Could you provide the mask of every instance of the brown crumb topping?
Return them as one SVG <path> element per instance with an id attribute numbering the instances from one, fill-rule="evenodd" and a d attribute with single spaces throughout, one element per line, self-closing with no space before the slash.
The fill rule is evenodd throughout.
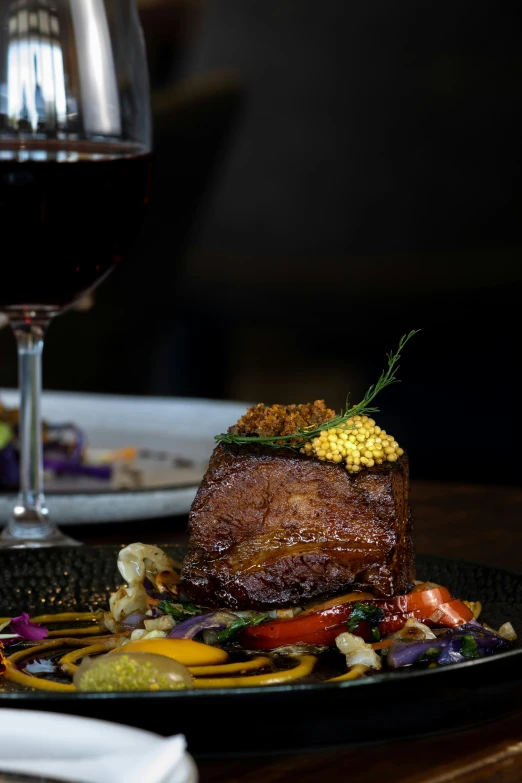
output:
<path id="1" fill-rule="evenodd" d="M 327 407 L 324 400 L 317 400 L 313 403 L 285 405 L 277 404 L 270 406 L 265 406 L 262 402 L 249 408 L 230 431 L 240 435 L 258 435 L 262 437 L 272 437 L 280 435 L 290 435 L 298 430 L 308 427 L 316 428 L 335 417 L 335 412 Z"/>

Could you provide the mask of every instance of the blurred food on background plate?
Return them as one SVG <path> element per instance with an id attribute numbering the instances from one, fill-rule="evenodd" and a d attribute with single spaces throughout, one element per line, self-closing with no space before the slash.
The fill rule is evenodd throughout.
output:
<path id="1" fill-rule="evenodd" d="M 200 481 L 207 465 L 194 462 L 183 455 L 163 450 L 139 448 L 131 443 L 123 448 L 109 449 L 94 448 L 89 445 L 87 435 L 76 422 L 50 422 L 43 420 L 44 477 L 47 489 L 53 491 L 81 491 L 86 490 L 105 491 L 129 489 L 148 489 L 164 487 L 191 485 Z M 19 452 L 18 433 L 19 409 L 5 407 L 0 399 L 0 491 L 16 490 L 19 485 Z"/>

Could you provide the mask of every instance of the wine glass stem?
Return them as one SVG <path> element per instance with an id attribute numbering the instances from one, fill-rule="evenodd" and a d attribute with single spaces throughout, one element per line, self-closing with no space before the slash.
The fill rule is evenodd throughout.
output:
<path id="1" fill-rule="evenodd" d="M 20 447 L 20 492 L 10 525 L 10 535 L 27 538 L 43 538 L 54 529 L 49 520 L 43 489 L 43 460 L 41 414 L 42 358 L 45 331 L 47 323 L 13 324 L 18 348 L 20 403 L 19 437 Z"/>

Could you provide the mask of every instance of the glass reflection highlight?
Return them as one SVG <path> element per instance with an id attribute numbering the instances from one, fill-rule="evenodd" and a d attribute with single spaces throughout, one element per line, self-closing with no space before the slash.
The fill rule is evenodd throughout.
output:
<path id="1" fill-rule="evenodd" d="M 105 6 L 102 0 L 82 0 L 71 5 L 71 11 L 76 40 L 79 74 L 83 102 L 84 118 L 84 129 L 87 134 L 114 136 L 121 134 L 121 121 L 117 82 L 110 35 Z"/>
<path id="2" fill-rule="evenodd" d="M 13 5 L 9 23 L 9 35 L 7 79 L 7 112 L 10 126 L 18 130 L 33 132 L 58 129 L 65 126 L 67 119 L 67 109 L 64 62 L 59 38 L 60 32 L 60 24 L 57 12 L 47 8 L 29 9 L 27 3 L 19 2 Z"/>

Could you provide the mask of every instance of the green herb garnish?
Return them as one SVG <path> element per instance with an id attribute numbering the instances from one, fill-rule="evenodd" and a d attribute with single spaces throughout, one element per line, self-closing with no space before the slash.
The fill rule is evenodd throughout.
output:
<path id="1" fill-rule="evenodd" d="M 428 649 L 419 657 L 418 662 L 421 663 L 430 663 L 436 661 L 441 652 L 441 650 L 437 648 L 432 647 Z"/>
<path id="2" fill-rule="evenodd" d="M 372 638 L 374 629 L 378 632 L 377 627 L 384 617 L 384 611 L 381 609 L 371 604 L 361 602 L 357 602 L 352 605 L 352 612 L 346 624 L 349 632 L 353 633 L 359 626 L 362 621 L 366 621 L 372 630 Z M 378 638 L 373 640 L 378 642 Z"/>
<path id="3" fill-rule="evenodd" d="M 460 652 L 466 659 L 474 659 L 480 657 L 477 644 L 475 637 L 471 634 L 466 634 L 455 637 L 463 640 Z"/>
<path id="4" fill-rule="evenodd" d="M 216 635 L 216 639 L 218 643 L 223 644 L 232 641 L 236 634 L 245 627 L 251 626 L 255 626 L 260 624 L 270 617 L 268 614 L 264 614 L 257 617 L 239 617 L 227 628 L 217 632 Z"/>
<path id="5" fill-rule="evenodd" d="M 380 392 L 389 385 L 399 382 L 396 373 L 399 368 L 398 362 L 401 356 L 401 352 L 407 343 L 419 330 L 412 330 L 401 338 L 396 353 L 387 353 L 388 361 L 388 368 L 382 372 L 376 384 L 370 386 L 361 402 L 351 407 L 349 403 L 349 394 L 347 395 L 344 412 L 318 427 L 299 429 L 289 435 L 270 436 L 264 437 L 256 435 L 250 436 L 238 435 L 231 433 L 223 433 L 214 437 L 217 442 L 240 445 L 254 443 L 258 443 L 270 446 L 298 449 L 302 446 L 289 443 L 296 440 L 300 441 L 311 440 L 318 436 L 322 431 L 337 427 L 356 415 L 366 415 L 378 412 L 379 408 L 371 407 L 371 403 Z"/>
<path id="6" fill-rule="evenodd" d="M 174 601 L 164 600 L 157 607 L 166 614 L 173 616 L 176 620 L 181 621 L 188 619 L 199 614 L 203 614 L 205 610 L 196 606 L 193 602 L 189 601 L 179 600 Z"/>

